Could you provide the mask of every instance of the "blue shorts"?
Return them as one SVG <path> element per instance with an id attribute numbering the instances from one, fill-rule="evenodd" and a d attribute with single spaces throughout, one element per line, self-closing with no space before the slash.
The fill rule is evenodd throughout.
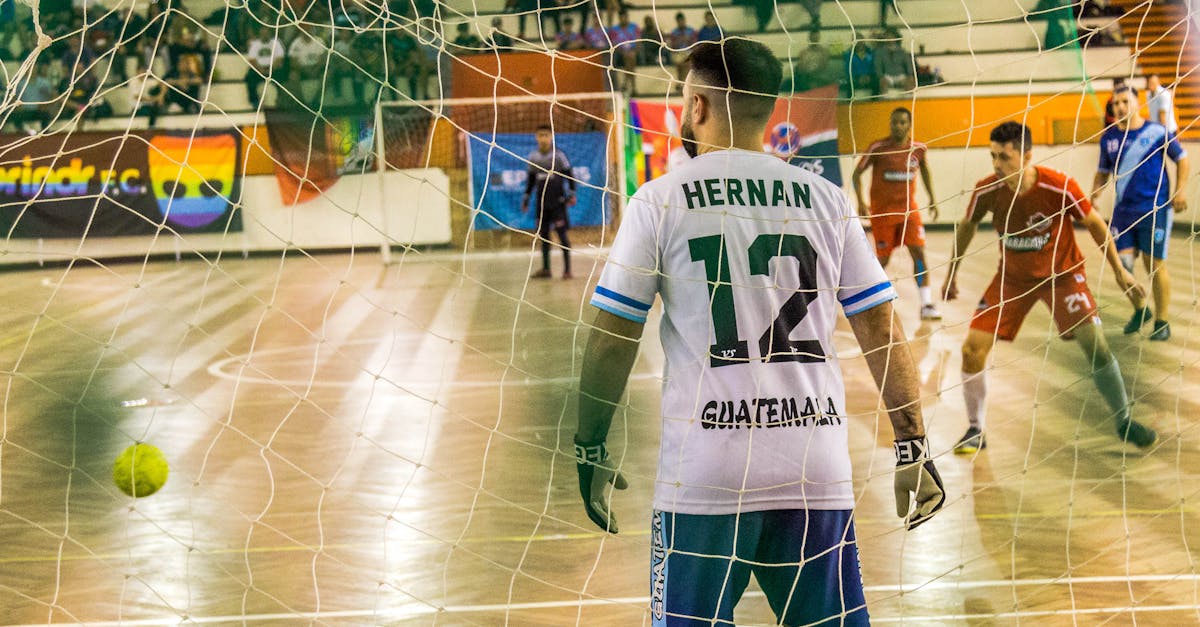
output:
<path id="1" fill-rule="evenodd" d="M 1118 251 L 1128 250 L 1134 248 L 1156 259 L 1166 259 L 1173 220 L 1173 208 L 1168 205 L 1149 213 L 1142 214 L 1122 211 L 1114 212 L 1110 225 Z"/>
<path id="2" fill-rule="evenodd" d="M 851 510 L 774 510 L 725 515 L 694 515 L 655 511 L 652 518 L 651 593 L 651 616 L 654 627 L 733 626 L 734 609 L 754 574 L 779 622 L 788 625 L 869 626 Z"/>

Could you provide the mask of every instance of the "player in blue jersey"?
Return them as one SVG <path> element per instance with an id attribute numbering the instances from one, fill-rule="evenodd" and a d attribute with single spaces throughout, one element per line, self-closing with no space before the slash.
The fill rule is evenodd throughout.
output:
<path id="1" fill-rule="evenodd" d="M 1094 204 L 1111 177 L 1115 175 L 1116 200 L 1110 225 L 1122 263 L 1132 273 L 1135 256 L 1142 253 L 1152 284 L 1154 310 L 1136 302 L 1134 315 L 1124 329 L 1125 334 L 1137 333 L 1153 316 L 1154 324 L 1149 339 L 1159 341 L 1169 340 L 1168 304 L 1170 297 L 1170 280 L 1165 262 L 1174 212 L 1186 211 L 1187 203 L 1185 195 L 1189 164 L 1186 152 L 1162 125 L 1141 118 L 1137 90 L 1131 86 L 1121 86 L 1113 94 L 1113 105 L 1116 123 L 1105 131 L 1100 141 L 1100 157 L 1091 197 Z M 1175 162 L 1175 191 L 1173 195 L 1164 157 Z"/>

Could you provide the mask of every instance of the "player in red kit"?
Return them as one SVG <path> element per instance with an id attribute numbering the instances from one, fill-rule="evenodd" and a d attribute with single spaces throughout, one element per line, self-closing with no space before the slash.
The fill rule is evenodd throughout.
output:
<path id="1" fill-rule="evenodd" d="M 930 215 L 935 221 L 939 214 L 932 187 L 932 178 L 926 160 L 926 145 L 912 140 L 912 113 L 906 108 L 900 107 L 893 110 L 890 119 L 890 136 L 873 142 L 854 170 L 852 181 L 861 217 L 869 217 L 877 256 L 882 266 L 886 266 L 894 249 L 902 245 L 908 248 L 914 262 L 914 274 L 921 300 L 921 319 L 940 319 L 941 315 L 933 304 L 924 252 L 925 233 L 916 199 L 916 178 L 920 175 L 930 199 Z M 872 170 L 869 205 L 864 199 L 862 188 L 862 175 L 868 167 Z"/>
<path id="2" fill-rule="evenodd" d="M 1144 300 L 1144 290 L 1121 264 L 1104 219 L 1093 211 L 1087 196 L 1076 181 L 1060 171 L 1032 164 L 1030 129 L 1016 122 L 1005 122 L 991 131 L 991 151 L 994 174 L 978 182 L 965 214 L 957 228 L 955 246 L 943 293 L 947 301 L 958 297 L 955 272 L 982 219 L 991 213 L 993 225 L 999 236 L 1002 255 L 998 271 L 979 303 L 963 346 L 963 390 L 970 427 L 955 447 L 955 453 L 973 453 L 985 447 L 986 361 L 996 339 L 1013 341 L 1028 311 L 1039 301 L 1049 306 L 1060 334 L 1072 333 L 1090 361 L 1091 375 L 1099 391 L 1114 414 L 1117 434 L 1121 439 L 1146 449 L 1156 441 L 1156 432 L 1129 417 L 1128 400 L 1119 367 L 1102 333 L 1095 300 L 1086 283 L 1084 258 L 1075 241 L 1072 220 L 1083 225 L 1104 253 L 1120 287 L 1132 300 Z"/>

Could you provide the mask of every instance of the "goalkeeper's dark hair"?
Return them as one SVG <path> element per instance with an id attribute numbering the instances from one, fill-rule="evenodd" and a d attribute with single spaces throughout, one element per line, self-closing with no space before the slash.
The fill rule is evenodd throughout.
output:
<path id="1" fill-rule="evenodd" d="M 548 124 L 539 124 L 535 129 L 535 133 L 543 131 L 550 132 L 552 133 L 553 131 L 552 127 Z"/>
<path id="2" fill-rule="evenodd" d="M 730 108 L 738 117 L 745 116 L 757 120 L 766 120 L 773 112 L 782 79 L 782 65 L 766 46 L 758 42 L 738 37 L 730 37 L 718 42 L 708 41 L 696 44 L 689 56 L 688 61 L 696 83 L 723 90 L 728 88 Z"/>
<path id="3" fill-rule="evenodd" d="M 1126 92 L 1131 93 L 1134 98 L 1138 98 L 1139 93 L 1136 87 L 1132 85 L 1126 84 L 1122 84 L 1122 85 L 1115 87 L 1112 93 L 1114 97 L 1119 94 Z"/>
<path id="4" fill-rule="evenodd" d="M 1033 145 L 1031 130 L 1025 125 L 1021 123 L 1013 121 L 1009 121 L 996 126 L 991 132 L 989 137 L 990 141 L 1001 144 L 1010 144 L 1022 153 L 1030 151 Z"/>
<path id="5" fill-rule="evenodd" d="M 902 113 L 906 115 L 910 122 L 913 118 L 911 110 L 905 107 L 896 107 L 891 113 L 892 116 L 898 113 Z"/>

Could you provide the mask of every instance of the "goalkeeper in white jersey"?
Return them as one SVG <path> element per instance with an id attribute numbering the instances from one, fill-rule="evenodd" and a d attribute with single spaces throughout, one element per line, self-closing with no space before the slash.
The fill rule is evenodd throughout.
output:
<path id="1" fill-rule="evenodd" d="M 627 487 L 618 456 L 610 456 L 605 444 L 614 411 L 622 396 L 646 318 L 657 294 L 663 299 L 661 337 L 665 355 L 661 445 L 652 519 L 651 614 L 655 625 L 732 625 L 734 607 L 754 574 L 781 624 L 868 624 L 851 510 L 854 506 L 843 379 L 831 342 L 839 306 L 848 319 L 881 391 L 895 433 L 897 514 L 912 528 L 942 507 L 945 490 L 929 456 L 920 409 L 916 369 L 891 303 L 896 296 L 842 190 L 818 176 L 762 152 L 762 139 L 781 79 L 781 65 L 764 45 L 737 37 L 695 46 L 685 86 L 681 137 L 693 160 L 644 186 L 631 199 L 591 302 L 599 309 L 581 370 L 579 424 L 575 442 L 580 487 L 588 517 L 600 527 L 616 534 L 618 525 L 610 507 L 611 489 Z"/>

